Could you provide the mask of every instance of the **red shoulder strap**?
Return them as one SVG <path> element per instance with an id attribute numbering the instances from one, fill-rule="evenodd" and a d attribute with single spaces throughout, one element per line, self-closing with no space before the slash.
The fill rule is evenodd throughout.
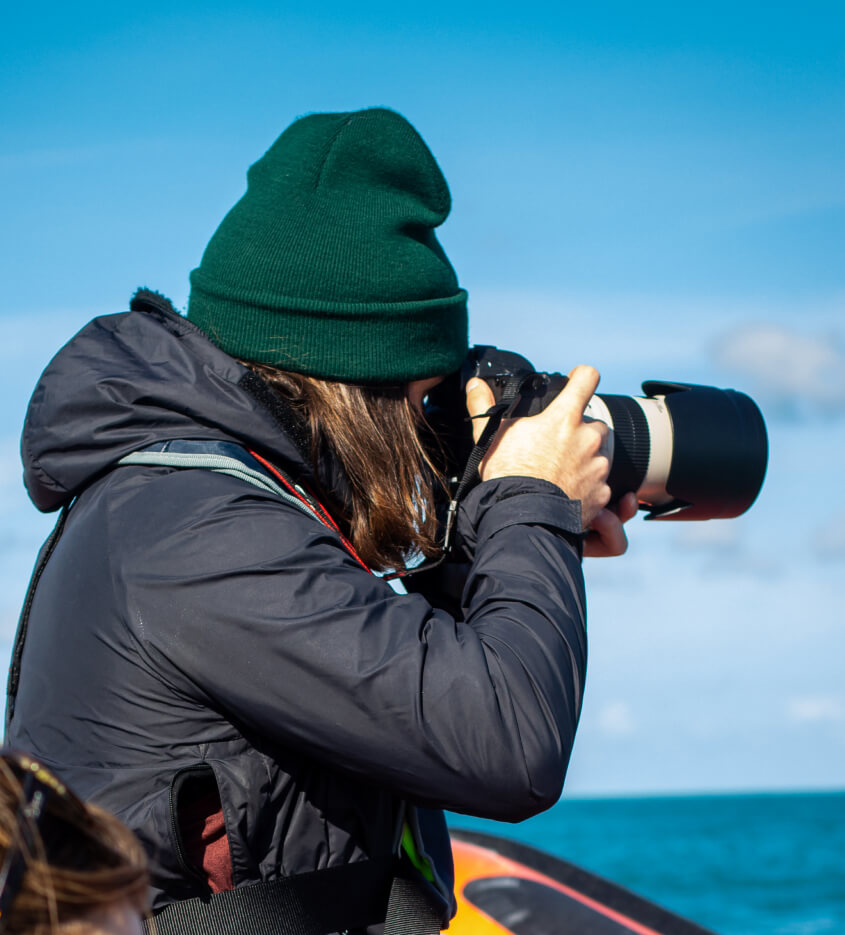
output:
<path id="1" fill-rule="evenodd" d="M 254 451 L 249 449 L 250 454 L 270 472 L 290 493 L 311 510 L 318 519 L 327 527 L 335 531 L 340 538 L 345 548 L 364 569 L 371 573 L 373 572 L 360 557 L 353 546 L 340 530 L 337 524 L 319 501 L 277 467 Z"/>

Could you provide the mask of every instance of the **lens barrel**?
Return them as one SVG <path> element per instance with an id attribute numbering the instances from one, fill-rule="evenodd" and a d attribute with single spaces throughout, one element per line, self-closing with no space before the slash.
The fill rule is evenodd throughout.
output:
<path id="1" fill-rule="evenodd" d="M 651 447 L 649 428 L 644 411 L 634 398 L 620 395 L 598 394 L 599 398 L 603 401 L 611 418 L 614 435 L 614 446 L 608 483 L 616 499 L 626 492 L 639 490 L 645 479 L 648 470 Z"/>
<path id="2" fill-rule="evenodd" d="M 587 408 L 588 415 L 605 420 L 613 429 L 608 453 L 611 461 L 608 483 L 615 501 L 628 491 L 636 491 L 643 508 L 650 511 L 648 519 L 698 520 L 735 517 L 746 511 L 756 499 L 766 474 L 768 444 L 764 420 L 756 404 L 747 395 L 733 390 L 675 382 L 648 381 L 643 384 L 644 398 L 598 394 Z"/>

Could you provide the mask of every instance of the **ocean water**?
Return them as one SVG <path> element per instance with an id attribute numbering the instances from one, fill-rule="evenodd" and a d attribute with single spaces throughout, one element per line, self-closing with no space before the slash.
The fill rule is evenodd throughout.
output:
<path id="1" fill-rule="evenodd" d="M 542 849 L 577 864 L 724 935 L 845 935 L 845 792 L 832 793 L 680 796 L 562 800 L 551 810 L 517 826 L 449 814 L 450 826 L 507 836 Z"/>

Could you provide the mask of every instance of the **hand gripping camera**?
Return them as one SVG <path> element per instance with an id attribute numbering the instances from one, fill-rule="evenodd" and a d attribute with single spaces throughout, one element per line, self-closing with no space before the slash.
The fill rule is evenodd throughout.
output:
<path id="1" fill-rule="evenodd" d="M 735 390 L 668 381 L 647 381 L 642 384 L 644 396 L 594 395 L 586 408 L 585 418 L 603 421 L 611 428 L 605 450 L 611 466 L 608 480 L 613 502 L 629 491 L 635 491 L 646 519 L 697 520 L 738 517 L 752 505 L 762 487 L 768 459 L 767 433 L 761 412 L 750 397 Z M 459 474 L 474 446 L 467 420 L 455 412 L 463 409 L 463 389 L 470 378 L 479 377 L 489 384 L 498 403 L 508 403 L 502 417 L 532 416 L 543 410 L 565 386 L 567 378 L 561 374 L 539 372 L 521 355 L 482 345 L 472 347 L 460 372 L 448 378 L 430 393 L 426 410 L 428 421 L 446 451 L 446 474 Z M 459 393 L 460 405 L 454 403 Z"/>

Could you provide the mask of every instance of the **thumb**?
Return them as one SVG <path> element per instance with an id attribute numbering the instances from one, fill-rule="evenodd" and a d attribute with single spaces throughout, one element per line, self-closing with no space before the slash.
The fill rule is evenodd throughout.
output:
<path id="1" fill-rule="evenodd" d="M 495 402 L 495 398 L 491 389 L 484 381 L 478 378 L 472 378 L 466 385 L 466 402 L 469 415 L 473 417 L 487 412 Z M 472 423 L 474 440 L 477 441 L 486 424 L 487 420 L 479 419 L 473 419 Z"/>

